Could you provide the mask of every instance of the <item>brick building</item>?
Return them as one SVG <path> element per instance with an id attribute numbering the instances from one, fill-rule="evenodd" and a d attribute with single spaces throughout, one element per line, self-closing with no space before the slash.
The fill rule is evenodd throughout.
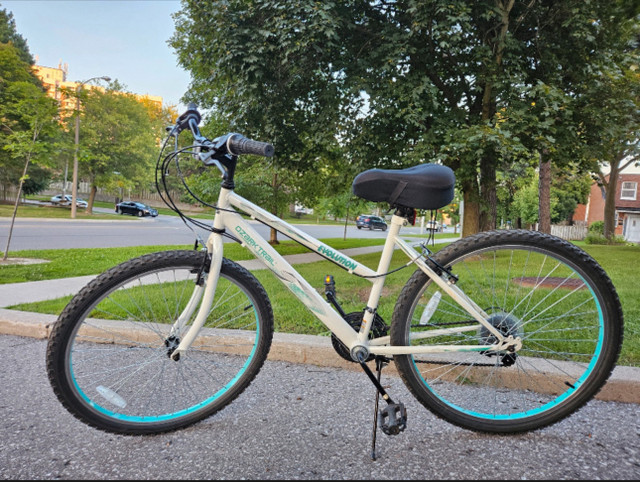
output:
<path id="1" fill-rule="evenodd" d="M 616 191 L 615 202 L 615 209 L 616 217 L 615 222 L 617 235 L 621 235 L 627 240 L 633 242 L 640 242 L 640 195 L 638 191 L 640 186 L 640 173 L 633 172 L 633 170 L 628 170 L 620 174 Z M 579 221 L 585 222 L 589 225 L 596 221 L 603 221 L 605 201 L 603 189 L 594 183 L 591 188 L 590 194 L 586 205 L 581 204 L 577 207 L 573 217 L 574 222 Z"/>

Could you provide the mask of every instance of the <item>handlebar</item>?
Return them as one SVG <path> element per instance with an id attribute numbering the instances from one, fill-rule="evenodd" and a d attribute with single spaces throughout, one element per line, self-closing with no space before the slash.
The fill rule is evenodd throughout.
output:
<path id="1" fill-rule="evenodd" d="M 263 142 L 251 140 L 239 134 L 234 133 L 229 135 L 227 142 L 227 150 L 231 155 L 249 154 L 253 154 L 266 157 L 270 157 L 274 155 L 274 148 L 271 144 Z"/>
<path id="2" fill-rule="evenodd" d="M 189 103 L 185 112 L 177 119 L 176 124 L 172 131 L 178 133 L 188 128 L 192 133 L 195 140 L 198 145 L 214 150 L 220 154 L 229 154 L 233 156 L 244 154 L 252 154 L 267 157 L 273 156 L 275 151 L 273 145 L 263 142 L 252 140 L 236 133 L 230 133 L 212 141 L 201 135 L 198 125 L 202 119 L 195 103 Z"/>

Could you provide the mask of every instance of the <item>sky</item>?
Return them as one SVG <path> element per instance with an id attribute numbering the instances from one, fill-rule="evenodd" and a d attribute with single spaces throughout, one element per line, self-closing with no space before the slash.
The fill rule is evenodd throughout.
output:
<path id="1" fill-rule="evenodd" d="M 185 107 L 179 100 L 189 88 L 190 75 L 177 65 L 177 57 L 167 42 L 175 30 L 171 14 L 180 9 L 180 0 L 0 0 L 0 8 L 13 13 L 17 31 L 27 41 L 30 51 L 39 66 L 57 67 L 60 62 L 68 64 L 68 81 L 82 81 L 98 76 L 108 76 L 124 84 L 127 90 L 134 93 L 162 96 L 164 105 L 176 105 L 181 113 Z"/>

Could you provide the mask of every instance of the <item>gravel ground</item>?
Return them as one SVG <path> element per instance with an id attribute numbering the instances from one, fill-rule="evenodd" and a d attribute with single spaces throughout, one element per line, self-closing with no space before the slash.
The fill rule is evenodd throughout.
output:
<path id="1" fill-rule="evenodd" d="M 640 479 L 640 411 L 638 405 L 593 401 L 576 414 L 553 426 L 531 433 L 512 436 L 483 435 L 463 430 L 436 418 L 414 400 L 398 378 L 382 377 L 392 397 L 408 406 L 408 430 L 394 438 L 378 432 L 378 461 L 369 459 L 375 388 L 363 373 L 298 364 L 268 362 L 250 387 L 226 409 L 192 427 L 173 433 L 144 437 L 118 436 L 91 429 L 68 414 L 55 398 L 47 380 L 44 364 L 46 341 L 0 335 L 0 347 L 6 356 L 0 376 L 1 437 L 0 450 L 0 479 L 434 479 L 572 479 Z"/>

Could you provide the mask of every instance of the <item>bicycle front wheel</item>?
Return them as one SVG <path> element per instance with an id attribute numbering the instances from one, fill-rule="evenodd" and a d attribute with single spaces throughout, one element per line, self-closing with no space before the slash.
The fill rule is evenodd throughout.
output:
<path id="1" fill-rule="evenodd" d="M 439 354 L 394 356 L 396 365 L 406 385 L 419 401 L 437 415 L 459 426 L 476 431 L 509 433 L 537 429 L 566 417 L 592 398 L 603 386 L 615 365 L 622 341 L 622 310 L 614 287 L 602 268 L 584 251 L 561 239 L 535 232 L 515 230 L 482 233 L 457 241 L 436 254 L 437 261 L 458 277 L 457 286 L 488 314 L 490 324 L 502 334 L 521 338 L 523 347 L 515 352 L 496 352 L 473 348 L 494 344 L 497 338 L 485 327 L 478 323 L 420 270 L 415 273 L 402 291 L 395 308 L 391 330 L 391 345 L 441 345 L 444 349 Z M 455 351 L 456 347 L 465 345 L 467 351 Z"/>
<path id="2" fill-rule="evenodd" d="M 212 308 L 204 326 L 188 351 L 176 361 L 170 357 L 198 311 L 186 307 L 199 305 L 199 273 L 208 270 L 205 253 L 193 251 L 168 251 L 143 256 L 126 262 L 105 272 L 80 291 L 63 311 L 52 331 L 47 350 L 47 366 L 49 379 L 58 398 L 71 413 L 87 424 L 106 431 L 130 434 L 158 433 L 184 427 L 211 415 L 232 401 L 246 388 L 262 366 L 271 344 L 273 329 L 273 314 L 266 292 L 252 274 L 235 263 L 224 258 Z M 190 314 L 184 326 L 177 330 L 175 321 Z"/>

